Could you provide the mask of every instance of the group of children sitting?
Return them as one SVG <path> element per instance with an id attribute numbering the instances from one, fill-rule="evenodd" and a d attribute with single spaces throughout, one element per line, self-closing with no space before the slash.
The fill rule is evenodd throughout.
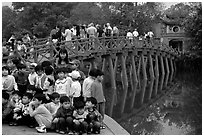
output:
<path id="1" fill-rule="evenodd" d="M 3 84 L 2 99 L 2 119 L 3 123 L 9 123 L 10 126 L 25 125 L 29 127 L 36 127 L 37 132 L 44 133 L 49 129 L 61 134 L 81 134 L 85 133 L 89 134 L 93 133 L 98 134 L 100 133 L 100 129 L 104 129 L 105 127 L 103 122 L 105 110 L 105 99 L 102 86 L 103 75 L 104 75 L 102 71 L 94 68 L 90 70 L 88 77 L 82 78 L 83 72 L 73 68 L 70 72 L 68 68 L 60 68 L 54 69 L 51 65 L 43 66 L 43 64 L 37 65 L 32 63 L 30 66 L 30 71 L 28 75 L 23 71 L 24 67 L 17 67 L 18 71 L 11 75 L 7 66 L 2 66 L 2 73 L 3 75 L 2 80 Z M 25 74 L 27 76 L 27 80 L 29 84 L 22 85 L 22 78 Z M 11 90 L 9 89 L 12 84 L 14 88 Z M 20 78 L 18 73 L 22 73 Z M 56 75 L 52 72 L 54 71 Z"/>

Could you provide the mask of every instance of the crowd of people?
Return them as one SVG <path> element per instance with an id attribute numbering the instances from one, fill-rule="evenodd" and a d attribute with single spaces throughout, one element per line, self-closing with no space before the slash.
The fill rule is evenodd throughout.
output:
<path id="1" fill-rule="evenodd" d="M 99 134 L 101 129 L 105 129 L 105 125 L 103 122 L 105 110 L 105 98 L 102 86 L 102 82 L 104 73 L 100 69 L 93 68 L 90 70 L 87 76 L 79 69 L 80 61 L 75 59 L 66 63 L 69 65 L 63 65 L 62 60 L 61 61 L 62 66 L 54 67 L 50 61 L 44 61 L 40 64 L 30 63 L 28 68 L 19 59 L 11 59 L 7 64 L 2 67 L 2 121 L 12 126 L 23 125 L 36 128 L 37 132 L 43 133 L 47 132 L 47 130 L 56 132 L 62 134 Z"/>
<path id="2" fill-rule="evenodd" d="M 154 37 L 154 33 L 150 30 L 149 32 L 145 33 L 142 35 L 138 33 L 137 29 L 132 30 L 130 29 L 127 30 L 125 35 L 121 33 L 120 29 L 115 25 L 111 26 L 111 24 L 107 23 L 103 25 L 91 23 L 88 25 L 72 25 L 56 26 L 52 29 L 48 37 L 47 42 L 46 44 L 53 43 L 54 43 L 56 50 L 58 51 L 60 50 L 61 42 L 64 41 L 66 46 L 72 45 L 73 43 L 69 41 L 76 39 L 96 38 L 97 37 L 98 38 L 117 37 L 122 35 L 124 36 L 132 42 L 134 38 L 136 38 L 140 40 L 146 39 L 148 41 Z M 14 34 L 10 37 L 8 41 L 4 41 L 3 44 L 2 49 L 3 53 L 3 57 L 7 57 L 13 55 L 15 45 L 19 53 L 24 59 L 33 58 L 34 47 L 37 43 L 38 39 L 36 35 L 30 36 L 28 32 L 21 34 L 24 35 L 20 38 L 16 38 Z M 5 63 L 5 60 L 2 61 Z"/>

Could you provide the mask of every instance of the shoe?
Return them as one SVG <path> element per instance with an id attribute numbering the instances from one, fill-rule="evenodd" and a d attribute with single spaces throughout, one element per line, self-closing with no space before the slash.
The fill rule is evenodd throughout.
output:
<path id="1" fill-rule="evenodd" d="M 68 135 L 74 135 L 74 134 L 71 130 L 70 132 L 69 130 Z"/>
<path id="2" fill-rule="evenodd" d="M 99 129 L 103 129 L 107 128 L 103 125 L 99 127 L 101 128 Z"/>
<path id="3" fill-rule="evenodd" d="M 14 121 L 13 126 L 18 126 L 18 123 L 15 122 Z"/>
<path id="4" fill-rule="evenodd" d="M 42 133 L 46 133 L 47 131 L 46 130 L 46 126 L 44 125 L 42 126 L 39 127 L 41 128 L 37 128 L 37 132 Z"/>
<path id="5" fill-rule="evenodd" d="M 59 134 L 65 134 L 65 131 L 61 130 L 60 132 L 59 130 Z"/>
<path id="6" fill-rule="evenodd" d="M 57 129 L 54 131 L 57 133 L 59 133 L 59 130 Z"/>
<path id="7" fill-rule="evenodd" d="M 11 122 L 10 121 L 9 126 L 13 126 L 14 124 L 15 123 Z"/>

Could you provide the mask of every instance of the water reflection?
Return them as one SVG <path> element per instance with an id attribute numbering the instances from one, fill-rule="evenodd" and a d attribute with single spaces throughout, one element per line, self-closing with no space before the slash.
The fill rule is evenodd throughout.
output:
<path id="1" fill-rule="evenodd" d="M 183 76 L 179 78 L 180 86 L 168 95 L 161 99 L 156 102 L 143 111 L 134 115 L 130 118 L 122 121 L 118 121 L 130 134 L 135 135 L 195 135 L 202 134 L 202 87 L 201 80 L 197 76 L 193 75 Z M 194 77 L 196 79 L 194 82 Z"/>

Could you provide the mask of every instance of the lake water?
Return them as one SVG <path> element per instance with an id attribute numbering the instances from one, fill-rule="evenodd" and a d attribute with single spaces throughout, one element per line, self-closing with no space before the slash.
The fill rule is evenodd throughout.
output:
<path id="1" fill-rule="evenodd" d="M 117 116 L 114 119 L 132 135 L 202 135 L 202 74 L 198 72 L 178 72 L 176 82 L 179 85 L 176 89 L 172 91 L 167 95 L 158 100 L 146 108 L 142 111 L 124 120 L 118 120 L 124 115 L 121 115 L 119 119 Z M 131 113 L 130 111 L 125 113 Z"/>

